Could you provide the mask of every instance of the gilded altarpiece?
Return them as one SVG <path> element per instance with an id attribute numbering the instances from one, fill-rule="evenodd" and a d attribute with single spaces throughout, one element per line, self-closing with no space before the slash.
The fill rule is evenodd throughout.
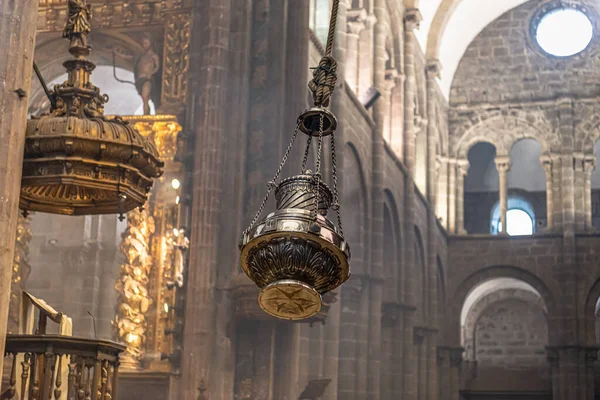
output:
<path id="1" fill-rule="evenodd" d="M 115 321 L 116 335 L 122 341 L 128 344 L 128 361 L 122 365 L 131 370 L 142 370 L 169 373 L 173 367 L 172 362 L 178 351 L 176 337 L 180 323 L 175 309 L 177 292 L 183 284 L 183 272 L 185 252 L 187 247 L 186 234 L 180 224 L 180 210 L 181 204 L 180 187 L 183 176 L 182 164 L 175 159 L 180 142 L 178 138 L 181 127 L 173 116 L 156 115 L 158 116 L 124 117 L 143 135 L 152 139 L 165 163 L 165 173 L 158 181 L 152 191 L 151 198 L 145 209 L 134 211 L 128 214 L 128 228 L 123 236 L 122 248 L 127 260 L 121 268 L 121 274 L 115 286 L 119 294 L 119 299 Z M 134 234 L 142 231 L 146 232 L 148 236 Z M 124 282 L 136 283 L 127 287 Z"/>

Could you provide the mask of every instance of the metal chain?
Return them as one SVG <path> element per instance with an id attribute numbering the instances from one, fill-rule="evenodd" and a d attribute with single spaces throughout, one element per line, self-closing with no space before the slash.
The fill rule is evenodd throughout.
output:
<path id="1" fill-rule="evenodd" d="M 308 138 L 306 148 L 303 159 L 302 165 L 301 174 L 304 174 L 306 172 L 306 168 L 309 155 L 311 147 L 312 139 L 312 135 L 308 135 Z"/>
<path id="2" fill-rule="evenodd" d="M 334 201 L 333 208 L 336 212 L 337 216 L 338 227 L 338 231 L 341 236 L 344 237 L 341 215 L 341 206 L 339 200 L 338 182 L 337 175 L 336 153 L 335 142 L 335 131 L 331 135 L 331 145 L 332 167 L 333 188 L 334 196 Z"/>
<path id="3" fill-rule="evenodd" d="M 247 229 L 243 233 L 244 235 L 248 233 L 253 227 L 261 216 L 265 206 L 268 200 L 273 189 L 277 187 L 277 183 L 276 182 L 288 158 L 296 138 L 299 130 L 300 124 L 298 123 L 295 129 L 294 133 L 288 146 L 281 162 L 272 180 L 267 183 L 267 192 L 258 210 Z"/>
<path id="4" fill-rule="evenodd" d="M 319 136 L 318 138 L 317 155 L 315 165 L 315 171 L 314 175 L 316 183 L 315 189 L 314 206 L 314 217 L 316 221 L 318 214 L 319 193 L 320 191 L 321 169 L 321 163 L 323 142 L 324 120 L 324 114 L 321 112 L 320 117 Z"/>

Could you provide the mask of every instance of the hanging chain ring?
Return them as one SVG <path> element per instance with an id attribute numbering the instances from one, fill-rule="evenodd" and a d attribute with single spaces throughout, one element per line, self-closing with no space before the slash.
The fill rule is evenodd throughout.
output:
<path id="1" fill-rule="evenodd" d="M 332 112 L 325 108 L 314 107 L 303 112 L 298 119 L 298 124 L 301 131 L 306 134 L 313 137 L 318 137 L 320 136 L 325 137 L 331 135 L 337 128 L 337 120 Z M 322 134 L 321 131 L 321 119 L 322 121 Z"/>

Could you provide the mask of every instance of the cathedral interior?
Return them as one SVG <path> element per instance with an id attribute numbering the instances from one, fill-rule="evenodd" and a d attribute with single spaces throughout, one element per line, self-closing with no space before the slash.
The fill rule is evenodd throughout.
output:
<path id="1" fill-rule="evenodd" d="M 1 400 L 587 400 L 600 399 L 600 226 L 600 28 L 600 2 L 591 0 L 0 0 L 0 294 Z M 277 292 L 287 296 L 287 303 L 267 297 Z"/>

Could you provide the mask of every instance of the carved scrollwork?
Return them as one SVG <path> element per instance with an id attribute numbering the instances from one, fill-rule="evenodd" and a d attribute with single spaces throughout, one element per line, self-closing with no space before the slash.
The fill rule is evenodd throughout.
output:
<path id="1" fill-rule="evenodd" d="M 325 292 L 328 287 L 332 286 L 332 280 L 336 286 L 340 278 L 339 271 L 340 262 L 332 252 L 322 248 L 317 242 L 295 237 L 288 239 L 276 238 L 255 247 L 249 254 L 249 271 L 251 272 L 253 281 L 262 287 L 281 279 L 295 279 L 309 284 L 320 292 Z"/>
<path id="2" fill-rule="evenodd" d="M 163 78 L 161 105 L 168 112 L 178 113 L 185 103 L 187 96 L 187 85 L 189 65 L 190 42 L 191 36 L 191 16 L 189 12 L 179 12 L 166 15 L 164 41 Z"/>
<path id="3" fill-rule="evenodd" d="M 15 252 L 13 260 L 12 279 L 9 310 L 8 329 L 8 333 L 17 333 L 20 319 L 20 307 L 22 296 L 22 292 L 30 274 L 31 268 L 28 262 L 29 246 L 32 237 L 32 233 L 30 223 L 31 221 L 29 217 L 19 216 L 17 230 Z"/>
<path id="4" fill-rule="evenodd" d="M 152 266 L 152 258 L 150 254 L 150 238 L 154 231 L 154 219 L 144 210 L 137 209 L 128 213 L 128 226 L 123 236 L 121 248 L 127 260 L 122 264 L 120 276 L 115 284 L 115 288 L 119 294 L 117 309 L 117 314 L 113 323 L 118 339 L 128 345 L 122 361 L 123 365 L 127 367 L 136 367 L 143 356 L 143 348 L 146 336 L 147 321 L 145 315 L 152 301 L 148 292 L 148 286 L 150 270 Z"/>

